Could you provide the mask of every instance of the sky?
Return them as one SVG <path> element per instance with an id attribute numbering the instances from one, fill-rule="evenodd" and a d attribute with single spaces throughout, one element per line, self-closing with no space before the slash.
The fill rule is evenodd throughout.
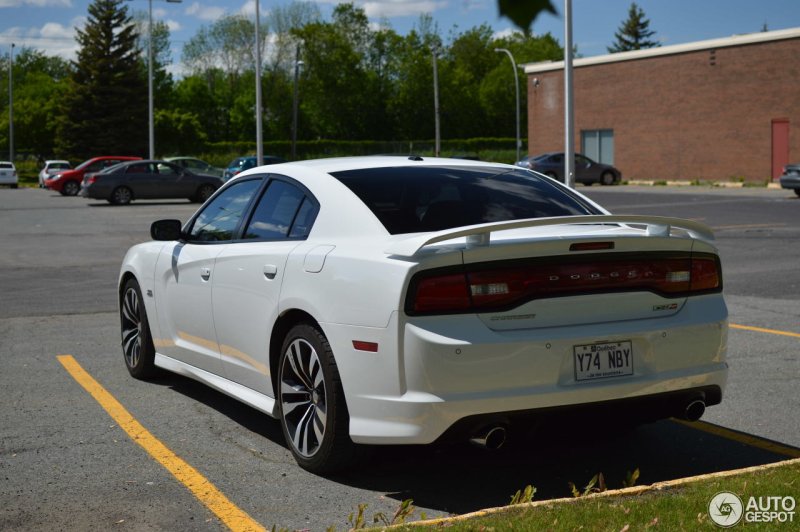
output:
<path id="1" fill-rule="evenodd" d="M 761 31 L 765 24 L 769 30 L 800 27 L 800 0 L 638 0 L 637 4 L 643 9 L 657 40 L 665 46 Z M 12 41 L 17 48 L 25 46 L 70 59 L 76 57 L 75 27 L 82 27 L 86 19 L 89 0 L 0 0 L 0 56 L 7 55 Z M 398 33 L 405 34 L 413 28 L 422 12 L 431 14 L 445 40 L 455 25 L 457 33 L 487 23 L 499 36 L 512 31 L 514 27 L 510 20 L 499 17 L 496 0 L 353 0 L 363 8 L 372 22 L 386 21 Z M 254 17 L 256 0 L 184 0 L 180 3 L 169 3 L 165 0 L 152 0 L 153 18 L 167 23 L 171 30 L 173 73 L 180 74 L 181 51 L 183 46 L 201 27 L 209 25 L 225 14 L 242 13 Z M 627 17 L 631 0 L 573 0 L 573 41 L 582 57 L 602 55 L 613 41 L 615 32 Z M 535 34 L 552 33 L 562 44 L 564 32 L 563 0 L 553 0 L 559 15 L 541 14 L 532 27 Z M 260 0 L 259 9 L 263 20 L 271 8 L 286 4 L 289 0 Z M 339 0 L 322 0 L 317 2 L 326 20 Z M 130 10 L 147 14 L 148 0 L 128 0 Z"/>

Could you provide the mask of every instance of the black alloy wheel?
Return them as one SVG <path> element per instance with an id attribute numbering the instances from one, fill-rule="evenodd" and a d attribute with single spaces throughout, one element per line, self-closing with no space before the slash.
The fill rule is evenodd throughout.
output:
<path id="1" fill-rule="evenodd" d="M 139 379 L 146 379 L 155 375 L 156 371 L 154 364 L 155 349 L 150 332 L 146 311 L 138 282 L 134 279 L 129 279 L 124 286 L 120 303 L 121 342 L 122 349 L 126 366 L 132 377 Z"/>
<path id="2" fill-rule="evenodd" d="M 339 374 L 330 346 L 325 336 L 317 326 L 309 323 L 302 323 L 293 327 L 284 340 L 279 363 L 277 396 L 282 428 L 288 446 L 298 464 L 306 470 L 316 473 L 327 473 L 342 469 L 353 463 L 356 457 L 356 448 L 349 436 L 349 418 Z"/>

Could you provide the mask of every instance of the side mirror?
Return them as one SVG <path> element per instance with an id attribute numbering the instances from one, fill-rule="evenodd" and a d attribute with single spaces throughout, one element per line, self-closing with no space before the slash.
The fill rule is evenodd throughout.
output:
<path id="1" fill-rule="evenodd" d="M 182 225 L 180 220 L 172 219 L 166 219 L 153 222 L 150 229 L 151 239 L 158 241 L 171 241 L 180 240 L 182 235 Z"/>

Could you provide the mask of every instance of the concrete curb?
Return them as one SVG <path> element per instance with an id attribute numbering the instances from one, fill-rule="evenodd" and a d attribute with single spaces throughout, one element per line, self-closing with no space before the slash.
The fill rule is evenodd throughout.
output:
<path id="1" fill-rule="evenodd" d="M 404 523 L 383 528 L 383 530 L 388 530 L 411 526 L 427 527 L 438 526 L 459 522 L 522 508 L 546 507 L 561 504 L 572 504 L 583 500 L 633 496 L 651 492 L 657 492 L 705 480 L 731 477 L 737 475 L 762 471 L 784 466 L 800 464 L 800 458 L 797 458 L 779 462 L 733 470 L 712 473 L 655 483 L 650 485 L 632 487 L 592 494 L 580 497 L 572 497 L 537 501 L 523 504 L 490 508 L 456 516 Z"/>
<path id="2" fill-rule="evenodd" d="M 771 182 L 764 185 L 758 184 L 749 185 L 748 183 L 742 182 L 712 181 L 698 184 L 691 181 L 681 180 L 658 181 L 652 180 L 629 180 L 624 184 L 636 186 L 657 186 L 680 187 L 715 188 L 748 188 L 757 189 L 761 188 L 766 189 L 781 189 L 780 183 L 776 182 Z"/>

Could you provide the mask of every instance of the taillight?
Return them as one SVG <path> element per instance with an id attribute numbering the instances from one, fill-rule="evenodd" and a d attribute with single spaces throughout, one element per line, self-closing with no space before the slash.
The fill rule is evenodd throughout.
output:
<path id="1" fill-rule="evenodd" d="M 413 315 L 503 311 L 535 299 L 602 293 L 633 291 L 649 291 L 670 298 L 721 291 L 722 283 L 719 259 L 715 256 L 703 254 L 692 257 L 680 257 L 651 254 L 635 257 L 618 255 L 584 256 L 580 259 L 561 257 L 544 261 L 512 262 L 502 266 L 492 265 L 471 265 L 469 270 L 460 272 L 435 270 L 419 273 L 412 281 L 406 304 L 406 312 Z"/>

